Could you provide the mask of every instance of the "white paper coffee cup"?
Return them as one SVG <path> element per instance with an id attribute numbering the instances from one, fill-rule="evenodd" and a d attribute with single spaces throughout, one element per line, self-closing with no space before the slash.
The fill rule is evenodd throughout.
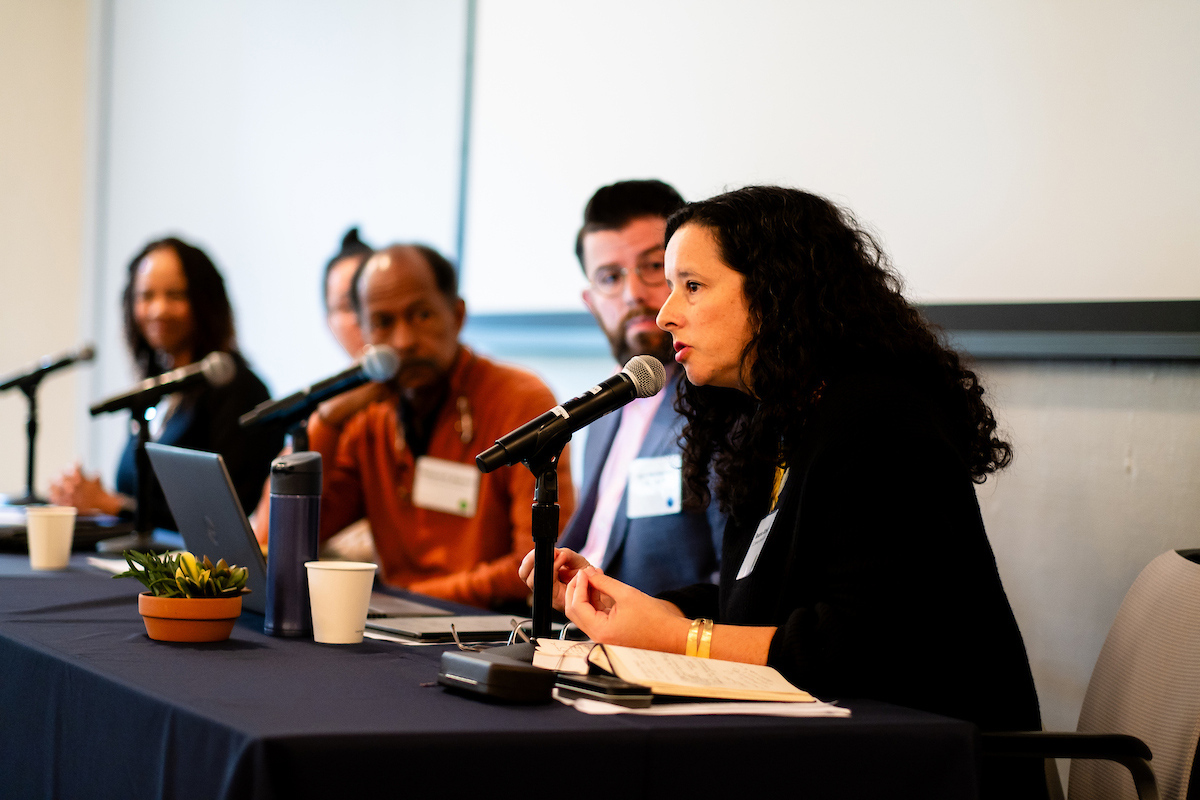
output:
<path id="1" fill-rule="evenodd" d="M 62 570 L 68 566 L 71 551 L 76 514 L 76 508 L 68 506 L 29 506 L 26 510 L 26 529 L 31 567 L 35 570 Z"/>
<path id="2" fill-rule="evenodd" d="M 307 569 L 314 635 L 315 642 L 334 644 L 358 643 L 362 641 L 370 600 L 376 565 L 372 563 L 340 561 L 311 561 L 304 564 Z"/>

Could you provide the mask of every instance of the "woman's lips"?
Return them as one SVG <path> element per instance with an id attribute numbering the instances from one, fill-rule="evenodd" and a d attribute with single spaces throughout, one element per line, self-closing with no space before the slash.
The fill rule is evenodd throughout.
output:
<path id="1" fill-rule="evenodd" d="M 691 350 L 691 346 L 681 342 L 674 342 L 674 347 L 676 352 L 675 359 L 677 363 L 681 363 Z"/>

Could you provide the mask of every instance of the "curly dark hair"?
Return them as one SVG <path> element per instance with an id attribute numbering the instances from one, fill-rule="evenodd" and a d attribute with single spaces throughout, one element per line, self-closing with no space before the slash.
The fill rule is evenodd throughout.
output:
<path id="1" fill-rule="evenodd" d="M 160 363 L 153 349 L 143 335 L 136 322 L 134 314 L 135 288 L 137 269 L 144 257 L 156 250 L 166 248 L 173 250 L 180 260 L 187 283 L 187 295 L 195 328 L 193 336 L 193 359 L 198 361 L 214 351 L 237 353 L 237 347 L 233 313 L 222 277 L 213 262 L 204 251 L 174 236 L 149 242 L 129 263 L 123 297 L 124 336 L 138 371 L 144 379 L 161 373 L 168 365 Z"/>
<path id="2" fill-rule="evenodd" d="M 783 187 L 751 186 L 687 205 L 668 219 L 667 240 L 683 225 L 703 226 L 715 236 L 723 262 L 744 276 L 744 289 L 754 333 L 743 354 L 743 378 L 753 394 L 684 382 L 676 407 L 687 418 L 683 434 L 685 483 L 696 502 L 709 501 L 709 467 L 716 476 L 716 494 L 722 510 L 745 521 L 765 510 L 771 481 L 762 479 L 783 463 L 787 446 L 796 444 L 825 383 L 831 379 L 867 369 L 901 370 L 931 396 L 973 480 L 978 483 L 1012 461 L 1011 445 L 996 436 L 996 422 L 977 377 L 902 295 L 902 284 L 876 240 L 845 210 L 816 195 Z"/>

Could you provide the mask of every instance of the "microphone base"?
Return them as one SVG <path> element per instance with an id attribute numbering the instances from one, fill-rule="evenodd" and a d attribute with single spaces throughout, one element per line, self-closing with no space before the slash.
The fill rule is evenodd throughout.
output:
<path id="1" fill-rule="evenodd" d="M 143 552 L 164 553 L 179 549 L 177 545 L 162 540 L 156 539 L 153 533 L 141 532 L 136 532 L 125 535 L 100 541 L 95 547 L 98 552 L 119 554 L 127 550 Z"/>
<path id="2" fill-rule="evenodd" d="M 0 497 L 0 503 L 11 506 L 44 505 L 51 505 L 50 501 L 46 498 L 35 495 L 26 494 L 20 497 L 8 497 L 6 496 Z"/>

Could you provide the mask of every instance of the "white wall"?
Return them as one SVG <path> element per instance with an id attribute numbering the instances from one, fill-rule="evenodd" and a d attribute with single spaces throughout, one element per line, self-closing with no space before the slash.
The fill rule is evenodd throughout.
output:
<path id="1" fill-rule="evenodd" d="M 3 309 L 0 313 L 0 377 L 31 367 L 43 356 L 77 347 L 89 333 L 80 323 L 80 265 L 83 237 L 85 174 L 85 95 L 88 79 L 88 8 L 86 0 L 8 0 L 0 3 L 0 123 L 0 283 L 3 287 Z M 66 467 L 76 455 L 79 371 L 64 371 L 45 378 L 38 393 L 40 423 L 35 480 L 35 487 L 44 494 L 51 477 Z M 0 394 L 0 493 L 22 495 L 26 478 L 26 400 L 16 389 Z"/>
<path id="2" fill-rule="evenodd" d="M 149 240 L 173 233 L 204 248 L 222 271 L 233 302 L 241 348 L 275 394 L 286 393 L 340 369 L 347 361 L 325 329 L 320 294 L 322 268 L 350 224 L 360 224 L 364 238 L 378 247 L 397 240 L 421 240 L 453 255 L 457 224 L 466 3 L 375 0 L 330 3 L 317 0 L 217 0 L 201 3 L 165 3 L 154 0 L 113 0 L 105 186 L 97 313 L 104 353 L 91 390 L 97 398 L 125 387 L 132 379 L 120 334 L 119 300 L 129 259 Z M 126 435 L 126 415 L 116 414 L 95 423 L 91 460 L 95 468 L 109 474 Z"/>
<path id="3" fill-rule="evenodd" d="M 578 308 L 578 271 L 572 271 L 571 239 L 585 201 L 597 186 L 619 178 L 661 176 L 692 200 L 754 182 L 789 184 L 830 195 L 878 230 L 918 300 L 971 301 L 1200 297 L 1200 102 L 1200 3 L 1010 0 L 964 3 L 957 0 L 804 2 L 788 0 L 612 0 L 602 3 L 563 3 L 552 0 L 483 0 L 480 4 L 466 265 L 468 297 L 494 311 Z M 537 268 L 539 292 L 510 278 Z"/>
<path id="4" fill-rule="evenodd" d="M 1007 591 L 1024 636 L 1048 729 L 1073 730 L 1093 664 L 1124 595 L 1141 569 L 1159 554 L 1171 549 L 1200 547 L 1200 366 L 1189 364 L 1002 362 L 985 364 L 980 372 L 992 397 L 1000 426 L 1014 446 L 1014 463 L 978 489 L 983 515 Z"/>

